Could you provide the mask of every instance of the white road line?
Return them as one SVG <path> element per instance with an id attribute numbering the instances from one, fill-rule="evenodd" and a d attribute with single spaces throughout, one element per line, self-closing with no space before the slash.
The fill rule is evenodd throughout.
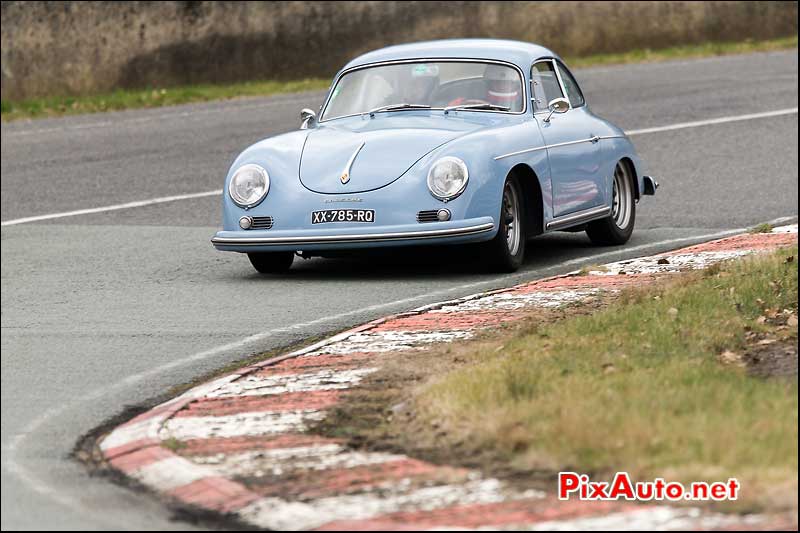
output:
<path id="1" fill-rule="evenodd" d="M 83 209 L 72 211 L 34 216 L 4 221 L 0 224 L 2 226 L 8 226 L 27 223 L 61 218 L 120 210 L 147 206 L 171 202 L 201 198 L 212 196 L 218 196 L 222 194 L 222 189 L 217 190 L 177 195 L 176 195 L 126 203 L 94 208 Z"/>
<path id="2" fill-rule="evenodd" d="M 288 104 L 301 104 L 308 101 L 309 97 L 315 92 L 322 91 L 308 91 L 309 94 L 304 94 L 296 98 L 286 98 L 260 102 L 254 104 L 228 105 L 232 103 L 241 102 L 249 97 L 234 98 L 221 102 L 221 105 L 203 109 L 194 109 L 172 112 L 164 112 L 145 116 L 133 117 L 115 117 L 115 120 L 104 120 L 60 127 L 26 129 L 3 132 L 5 136 L 11 138 L 21 136 L 91 129 L 104 127 L 146 123 L 156 121 L 170 120 L 176 118 L 194 118 L 200 116 L 222 112 L 262 109 L 276 107 L 282 107 Z M 185 104 L 189 106 L 202 105 L 202 101 L 194 104 Z M 125 110 L 118 113 L 126 113 Z"/>
<path id="3" fill-rule="evenodd" d="M 773 117 L 794 114 L 798 114 L 798 107 L 790 108 L 766 112 L 730 116 L 690 122 L 678 123 L 670 125 L 647 128 L 627 131 L 626 135 L 631 136 L 669 131 L 701 127 L 706 126 Z"/>
<path id="4" fill-rule="evenodd" d="M 99 213 L 117 210 L 134 208 L 170 202 L 220 195 L 222 190 L 204 192 L 158 198 L 94 208 L 14 219 L 1 222 L 0 226 L 8 226 L 27 223 L 67 217 Z M 798 114 L 798 107 L 790 108 L 766 112 L 731 116 L 710 119 L 627 131 L 626 135 L 631 136 L 700 127 L 705 126 L 794 114 Z"/>

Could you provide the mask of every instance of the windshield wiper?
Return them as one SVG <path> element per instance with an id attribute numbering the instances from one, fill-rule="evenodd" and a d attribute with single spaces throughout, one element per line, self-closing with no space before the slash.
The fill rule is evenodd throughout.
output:
<path id="1" fill-rule="evenodd" d="M 444 113 L 447 113 L 452 110 L 466 109 L 479 110 L 488 110 L 509 111 L 510 109 L 509 107 L 487 103 L 480 103 L 476 104 L 466 104 L 449 106 L 444 108 Z"/>
<path id="2" fill-rule="evenodd" d="M 400 104 L 393 104 L 381 106 L 368 111 L 368 115 L 372 116 L 376 113 L 381 112 L 392 111 L 406 109 L 430 109 L 431 106 L 422 104 L 398 103 Z"/>

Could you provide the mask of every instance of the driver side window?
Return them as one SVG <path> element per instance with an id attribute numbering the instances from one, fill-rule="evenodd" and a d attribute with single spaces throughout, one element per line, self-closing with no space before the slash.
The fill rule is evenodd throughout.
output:
<path id="1" fill-rule="evenodd" d="M 548 111 L 548 103 L 554 99 L 563 97 L 558 79 L 551 60 L 536 62 L 531 69 L 531 89 L 535 112 Z"/>

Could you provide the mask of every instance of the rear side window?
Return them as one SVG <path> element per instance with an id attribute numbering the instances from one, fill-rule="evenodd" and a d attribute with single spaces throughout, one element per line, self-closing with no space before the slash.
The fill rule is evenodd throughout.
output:
<path id="1" fill-rule="evenodd" d="M 542 61 L 534 64 L 531 69 L 532 94 L 535 111 L 546 111 L 548 108 L 548 103 L 554 99 L 563 97 L 558 79 L 556 75 L 552 61 Z"/>
<path id="2" fill-rule="evenodd" d="M 557 62 L 559 73 L 564 83 L 564 87 L 571 105 L 574 108 L 582 106 L 585 104 L 585 100 L 579 87 L 575 79 L 565 67 Z"/>

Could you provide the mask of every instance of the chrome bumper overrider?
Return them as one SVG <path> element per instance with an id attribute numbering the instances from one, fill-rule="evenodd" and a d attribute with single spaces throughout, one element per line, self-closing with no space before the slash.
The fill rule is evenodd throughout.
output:
<path id="1" fill-rule="evenodd" d="M 210 240 L 215 247 L 241 246 L 301 246 L 331 244 L 347 244 L 415 240 L 467 236 L 480 234 L 492 231 L 494 227 L 494 223 L 489 222 L 463 227 L 384 233 L 373 233 L 330 235 L 278 236 L 240 237 L 224 237 L 216 236 Z"/>
<path id="2" fill-rule="evenodd" d="M 644 188 L 643 195 L 655 195 L 657 188 L 658 190 L 659 184 L 654 177 L 643 175 Z"/>

